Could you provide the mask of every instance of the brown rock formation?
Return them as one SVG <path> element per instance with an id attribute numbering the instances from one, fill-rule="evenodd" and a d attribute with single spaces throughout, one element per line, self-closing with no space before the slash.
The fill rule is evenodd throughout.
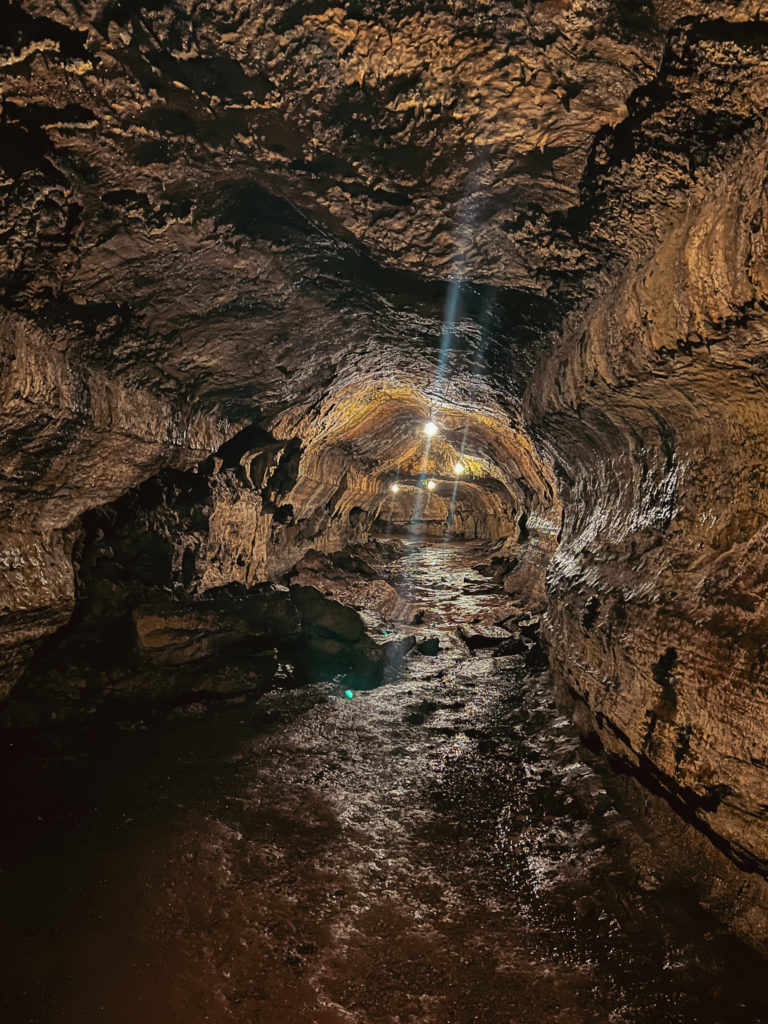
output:
<path id="1" fill-rule="evenodd" d="M 765 156 L 759 97 L 764 95 L 761 26 L 741 29 L 718 21 L 679 35 L 667 55 L 663 83 L 639 105 L 621 143 L 624 163 L 611 153 L 606 193 L 646 174 L 649 163 L 667 172 L 658 184 L 660 204 L 642 218 L 654 234 L 632 242 L 639 258 L 623 271 L 608 303 L 601 298 L 575 332 L 568 332 L 530 392 L 561 462 L 565 511 L 561 543 L 550 570 L 549 633 L 557 671 L 608 748 L 652 775 L 741 859 L 766 863 L 768 836 L 764 823 L 766 742 L 763 647 L 766 420 L 763 341 L 765 316 L 764 225 Z M 671 129 L 687 124 L 684 153 Z M 714 149 L 718 159 L 701 167 L 699 161 Z M 684 76 L 691 93 L 681 94 L 679 83 Z M 638 226 L 622 227 L 631 241 Z"/>
<path id="2" fill-rule="evenodd" d="M 556 673 L 608 748 L 656 779 L 736 857 L 765 870 L 768 858 L 764 636 L 766 625 L 765 167 L 768 4 L 758 2 L 569 0 L 433 3 L 123 3 L 26 0 L 5 4 L 0 21 L 0 145 L 2 436 L 0 483 L 2 693 L 40 699 L 41 667 L 56 643 L 121 628 L 155 664 L 212 649 L 210 596 L 242 586 L 244 607 L 310 550 L 326 554 L 367 539 L 374 521 L 403 525 L 417 504 L 428 531 L 503 540 L 509 593 L 544 604 L 543 567 L 560 537 L 549 572 L 546 632 Z M 251 612 L 236 613 L 227 642 L 239 643 Z M 431 415 L 441 430 L 431 443 L 421 430 Z"/>

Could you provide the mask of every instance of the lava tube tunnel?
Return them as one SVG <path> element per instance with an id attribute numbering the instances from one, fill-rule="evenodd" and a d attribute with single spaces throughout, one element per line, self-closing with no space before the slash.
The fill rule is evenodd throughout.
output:
<path id="1" fill-rule="evenodd" d="M 15 1024 L 754 1024 L 768 1021 L 768 224 L 768 3 L 731 0 L 378 0 L 229 0 L 2 0 L 0 24 L 0 749 L 2 764 L 0 1021 Z"/>

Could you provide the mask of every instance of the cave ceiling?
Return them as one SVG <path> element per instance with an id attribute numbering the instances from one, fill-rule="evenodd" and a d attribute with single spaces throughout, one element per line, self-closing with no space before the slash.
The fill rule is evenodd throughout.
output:
<path id="1" fill-rule="evenodd" d="M 756 46 L 749 25 L 758 4 L 572 2 L 415 4 L 42 2 L 6 3 L 0 33 L 3 79 L 0 149 L 3 234 L 0 293 L 11 322 L 40 331 L 41 343 L 81 376 L 83 368 L 165 407 L 162 415 L 208 436 L 195 451 L 253 420 L 307 438 L 308 422 L 326 439 L 344 441 L 348 455 L 371 459 L 354 424 L 377 411 L 382 470 L 409 454 L 415 420 L 435 406 L 484 412 L 464 425 L 462 450 L 480 459 L 512 451 L 498 435 L 518 427 L 520 399 L 552 331 L 610 283 L 611 272 L 638 260 L 723 149 L 757 128 L 748 92 L 760 86 L 744 55 Z M 127 480 L 121 474 L 95 495 L 66 495 L 77 507 L 120 493 Z M 517 464 L 507 475 L 539 490 L 541 473 Z M 350 412 L 350 422 L 329 426 L 329 407 Z M 129 482 L 145 474 L 153 455 L 142 453 Z M 72 384 L 89 395 L 81 404 L 94 405 L 92 382 Z M 189 423 L 191 409 L 208 420 L 207 427 Z M 46 434 L 38 416 L 23 428 Z M 746 27 L 717 20 L 724 12 Z"/>
<path id="2" fill-rule="evenodd" d="M 82 396 L 68 429 L 77 447 L 83 418 L 91 427 L 103 382 L 153 405 L 153 415 L 176 424 L 157 451 L 138 454 L 130 471 L 88 495 L 74 486 L 59 496 L 78 509 L 118 494 L 168 455 L 178 436 L 191 438 L 192 459 L 250 421 L 309 444 L 331 443 L 365 469 L 377 464 L 384 476 L 412 453 L 419 422 L 437 407 L 451 423 L 451 439 L 466 456 L 495 463 L 495 473 L 551 497 L 552 479 L 534 465 L 520 411 L 527 386 L 556 334 L 646 259 L 677 215 L 762 133 L 756 98 L 763 86 L 761 4 L 555 0 L 485 3 L 110 3 L 29 0 L 4 4 L 0 41 L 3 74 L 0 149 L 3 246 L 0 285 L 7 330 L 32 334 L 33 347 L 55 355 L 52 407 L 14 427 L 9 459 L 28 433 L 46 439 L 46 421 L 71 402 L 60 383 Z M 51 486 L 42 484 L 47 503 L 42 521 L 62 525 L 69 513 L 50 511 Z M 40 473 L 18 458 L 8 486 Z M 61 475 L 58 462 L 48 459 L 50 480 Z M 84 478 L 96 469 L 83 450 Z"/>
<path id="3" fill-rule="evenodd" d="M 6 307 L 44 327 L 56 343 L 129 382 L 244 419 L 258 410 L 269 418 L 291 403 L 316 401 L 340 376 L 390 373 L 428 395 L 443 333 L 448 280 L 464 281 L 451 321 L 450 385 L 476 403 L 469 379 L 502 381 L 508 403 L 520 396 L 535 359 L 537 342 L 584 291 L 583 279 L 606 265 L 611 231 L 595 227 L 595 209 L 608 202 L 614 220 L 623 213 L 601 183 L 594 140 L 604 136 L 604 162 L 615 162 L 612 130 L 633 131 L 626 103 L 654 79 L 670 21 L 713 5 L 669 3 L 631 5 L 609 2 L 408 4 L 77 3 L 31 1 L 7 6 L 2 21 L 2 181 L 3 247 L 0 286 Z M 647 182 L 643 197 L 630 194 L 646 165 L 624 176 L 619 204 L 654 204 L 669 182 Z"/>

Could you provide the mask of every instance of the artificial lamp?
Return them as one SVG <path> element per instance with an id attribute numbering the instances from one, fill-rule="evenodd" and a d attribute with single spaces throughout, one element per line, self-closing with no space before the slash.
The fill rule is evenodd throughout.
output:
<path id="1" fill-rule="evenodd" d="M 394 493 L 398 493 L 399 491 L 399 485 L 395 483 L 393 483 L 390 488 L 390 490 Z"/>
<path id="2" fill-rule="evenodd" d="M 436 486 L 436 482 L 433 480 L 429 480 L 427 484 L 427 488 L 430 490 L 434 490 Z"/>
<path id="3" fill-rule="evenodd" d="M 425 434 L 429 437 L 435 436 L 438 431 L 438 427 L 431 418 L 424 426 L 423 430 Z"/>
<path id="4" fill-rule="evenodd" d="M 454 468 L 454 473 L 457 475 L 461 475 L 464 471 L 464 467 L 461 462 L 457 462 Z"/>

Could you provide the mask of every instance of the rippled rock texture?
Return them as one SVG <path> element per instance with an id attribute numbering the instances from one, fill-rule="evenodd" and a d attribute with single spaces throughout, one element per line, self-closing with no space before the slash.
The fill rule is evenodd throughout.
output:
<path id="1" fill-rule="evenodd" d="M 655 165 L 662 204 L 655 212 L 654 242 L 643 261 L 626 272 L 614 288 L 610 305 L 601 299 L 575 333 L 566 334 L 541 377 L 535 398 L 560 461 L 565 510 L 561 543 L 550 569 L 549 631 L 557 674 L 580 704 L 585 725 L 596 729 L 607 747 L 651 775 L 743 862 L 767 864 L 768 746 L 764 641 L 766 626 L 767 406 L 766 402 L 765 137 L 760 105 L 765 94 L 764 26 L 756 24 L 744 29 L 718 22 L 681 34 L 667 55 L 664 80 L 639 103 L 605 159 L 606 191 L 625 187 Z M 709 143 L 719 158 L 699 170 L 698 155 Z M 679 145 L 681 121 L 687 128 L 685 147 Z"/>
<path id="2" fill-rule="evenodd" d="M 768 763 L 763 646 L 766 624 L 765 169 L 768 5 L 760 2 L 574 0 L 347 3 L 122 3 L 28 0 L 4 4 L 0 21 L 0 231 L 0 354 L 3 390 L 0 483 L 2 692 L 36 690 L 35 660 L 83 617 L 111 618 L 107 567 L 131 565 L 117 603 L 123 616 L 135 584 L 166 591 L 159 626 L 156 602 L 129 602 L 135 635 L 161 659 L 199 627 L 163 619 L 179 601 L 201 609 L 211 592 L 234 586 L 256 593 L 313 551 L 325 556 L 367 539 L 374 523 L 401 527 L 410 517 L 390 496 L 437 481 L 423 525 L 502 542 L 509 594 L 549 608 L 546 627 L 555 673 L 608 748 L 652 777 L 742 862 L 768 865 Z M 466 464 L 451 513 L 456 461 Z M 441 429 L 432 442 L 421 431 L 431 416 Z M 542 572 L 559 542 L 544 592 Z M 141 581 L 144 564 L 163 578 Z"/>

